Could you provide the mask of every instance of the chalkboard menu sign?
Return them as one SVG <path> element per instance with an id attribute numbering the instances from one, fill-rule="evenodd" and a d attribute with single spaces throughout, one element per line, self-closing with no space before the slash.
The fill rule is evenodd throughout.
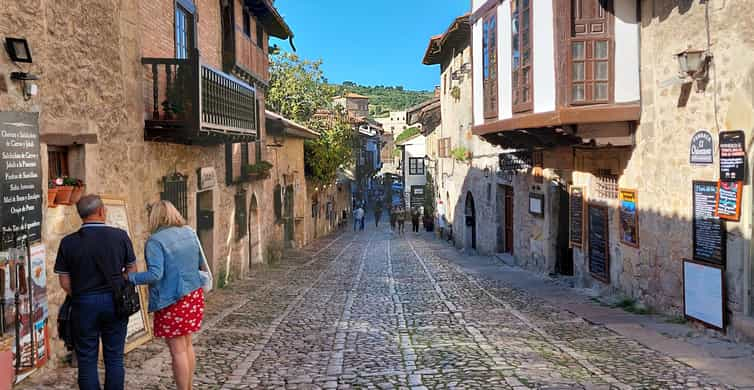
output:
<path id="1" fill-rule="evenodd" d="M 718 184 L 718 188 L 716 202 L 715 215 L 722 219 L 736 221 L 740 221 L 742 191 L 743 182 L 726 182 L 720 181 Z"/>
<path id="2" fill-rule="evenodd" d="M 594 205 L 588 205 L 588 241 L 589 269 L 593 277 L 606 283 L 610 283 L 609 258 L 609 232 L 608 209 L 606 206 Z"/>
<path id="3" fill-rule="evenodd" d="M 725 181 L 743 181 L 745 176 L 745 163 L 746 159 L 745 148 L 745 135 L 743 131 L 728 131 L 720 133 L 720 180 Z"/>
<path id="4" fill-rule="evenodd" d="M 4 240 L 21 239 L 27 235 L 30 242 L 41 240 L 42 208 L 42 196 L 43 196 L 38 123 L 38 113 L 0 112 L 0 153 L 2 160 L 0 167 L 0 184 L 2 199 L 0 206 L 0 221 Z"/>
<path id="5" fill-rule="evenodd" d="M 577 187 L 571 187 L 570 202 L 570 242 L 572 246 L 581 248 L 583 241 L 583 233 L 584 227 L 583 223 L 584 219 L 583 211 L 584 205 L 583 188 Z"/>
<path id="6" fill-rule="evenodd" d="M 716 264 L 724 265 L 725 255 L 725 232 L 724 227 L 721 221 L 715 214 L 718 184 L 717 182 L 701 181 L 693 181 L 693 255 L 695 260 L 704 261 Z"/>

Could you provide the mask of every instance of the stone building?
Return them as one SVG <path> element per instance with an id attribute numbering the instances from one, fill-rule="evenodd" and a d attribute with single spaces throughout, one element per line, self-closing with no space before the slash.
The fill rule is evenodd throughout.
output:
<path id="1" fill-rule="evenodd" d="M 403 205 L 406 207 L 423 207 L 425 198 L 426 172 L 425 160 L 426 154 L 426 137 L 420 133 L 397 142 L 397 146 L 401 151 L 401 169 L 403 189 Z"/>
<path id="2" fill-rule="evenodd" d="M 354 93 L 347 93 L 342 96 L 336 96 L 333 100 L 333 105 L 342 107 L 350 117 L 357 118 L 367 118 L 369 115 L 369 97 Z"/>
<path id="3" fill-rule="evenodd" d="M 105 194 L 126 203 L 128 226 L 137 254 L 143 253 L 143 243 L 147 237 L 145 205 L 161 197 L 176 202 L 191 226 L 197 229 L 219 285 L 245 275 L 252 263 L 263 261 L 263 245 L 275 223 L 273 209 L 275 180 L 247 175 L 248 167 L 275 156 L 265 144 L 264 95 L 268 80 L 268 37 L 291 38 L 293 33 L 271 3 L 265 0 L 236 0 L 225 2 L 154 0 L 118 3 L 95 1 L 68 3 L 7 3 L 1 11 L 0 35 L 27 39 L 34 61 L 21 67 L 37 76 L 38 95 L 25 94 L 25 85 L 32 82 L 10 80 L 10 72 L 18 70 L 5 55 L 0 55 L 0 111 L 38 113 L 43 183 L 58 176 L 76 177 L 86 182 L 86 192 Z M 71 205 L 43 209 L 42 240 L 46 249 L 49 323 L 55 323 L 58 305 L 65 298 L 52 269 L 59 241 L 65 234 L 75 231 L 80 223 Z M 58 363 L 65 348 L 53 338 L 49 362 Z"/>

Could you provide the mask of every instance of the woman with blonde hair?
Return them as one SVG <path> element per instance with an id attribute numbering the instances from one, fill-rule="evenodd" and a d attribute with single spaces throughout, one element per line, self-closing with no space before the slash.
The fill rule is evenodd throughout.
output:
<path id="1" fill-rule="evenodd" d="M 199 271 L 206 267 L 201 248 L 195 232 L 191 229 L 175 207 L 169 201 L 159 201 L 149 207 L 149 227 L 151 234 L 145 246 L 145 256 L 148 267 L 147 272 L 131 273 L 127 277 L 135 284 L 149 284 L 149 312 L 154 312 L 154 336 L 165 338 L 171 354 L 174 378 L 178 390 L 188 390 L 193 388 L 193 377 L 196 365 L 195 355 L 192 343 L 192 334 L 200 329 L 204 310 L 203 281 Z"/>

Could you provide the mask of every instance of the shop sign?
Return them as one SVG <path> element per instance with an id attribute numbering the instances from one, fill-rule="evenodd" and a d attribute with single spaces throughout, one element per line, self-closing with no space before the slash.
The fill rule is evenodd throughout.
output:
<path id="1" fill-rule="evenodd" d="M 608 207 L 600 205 L 588 205 L 588 248 L 589 270 L 593 277 L 606 283 L 610 282 L 609 230 Z"/>
<path id="2" fill-rule="evenodd" d="M 638 248 L 639 246 L 639 232 L 638 205 L 637 207 L 638 200 L 637 191 L 633 190 L 624 190 L 622 188 L 619 192 L 619 212 L 620 234 L 620 241 L 624 244 Z"/>
<path id="3" fill-rule="evenodd" d="M 745 163 L 746 159 L 745 146 L 745 133 L 739 130 L 737 131 L 726 131 L 720 133 L 720 180 L 725 181 L 743 181 L 745 176 Z"/>
<path id="4" fill-rule="evenodd" d="M 693 256 L 694 260 L 702 261 L 720 265 L 724 265 L 726 240 L 724 226 L 720 218 L 716 216 L 715 210 L 716 206 L 718 183 L 707 181 L 693 181 L 693 220 L 692 224 L 693 234 Z"/>
<path id="5" fill-rule="evenodd" d="M 204 190 L 214 188 L 217 184 L 217 180 L 216 171 L 214 167 L 204 167 L 199 169 L 198 176 L 198 190 Z"/>
<path id="6" fill-rule="evenodd" d="M 718 185 L 715 210 L 715 215 L 722 219 L 734 221 L 740 221 L 742 191 L 743 182 L 727 182 L 719 181 Z"/>
<path id="7" fill-rule="evenodd" d="M 690 163 L 698 165 L 707 165 L 713 163 L 713 138 L 709 131 L 705 130 L 700 130 L 694 134 L 691 140 L 690 151 Z"/>
<path id="8" fill-rule="evenodd" d="M 42 200 L 43 196 L 38 123 L 38 113 L 0 112 L 0 153 L 2 158 L 0 166 L 0 193 L 2 197 L 0 204 L 0 223 L 2 227 L 3 241 L 7 243 L 15 238 L 20 241 L 27 235 L 28 241 L 33 242 L 41 240 L 42 211 Z"/>
<path id="9" fill-rule="evenodd" d="M 581 247 L 583 242 L 583 234 L 584 226 L 583 222 L 584 218 L 583 211 L 584 213 L 584 205 L 583 188 L 579 187 L 571 187 L 570 200 L 570 232 L 569 236 L 571 245 L 575 247 Z"/>

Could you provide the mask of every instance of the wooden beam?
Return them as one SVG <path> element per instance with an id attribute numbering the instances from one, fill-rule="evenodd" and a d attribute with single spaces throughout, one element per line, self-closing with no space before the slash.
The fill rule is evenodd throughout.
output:
<path id="1" fill-rule="evenodd" d="M 479 7 L 471 16 L 470 20 L 472 25 L 476 23 L 480 19 L 486 15 L 490 10 L 498 5 L 502 0 L 487 0 L 484 4 Z"/>

